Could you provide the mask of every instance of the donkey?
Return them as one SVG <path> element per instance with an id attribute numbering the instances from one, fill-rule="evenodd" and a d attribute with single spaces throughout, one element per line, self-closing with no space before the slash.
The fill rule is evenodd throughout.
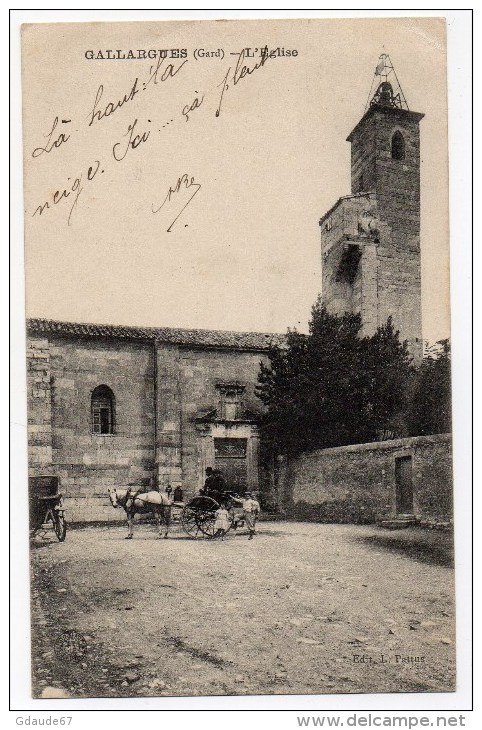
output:
<path id="1" fill-rule="evenodd" d="M 163 537 L 167 539 L 171 517 L 171 507 L 172 503 L 167 493 L 160 493 L 156 491 L 140 492 L 132 488 L 122 489 L 113 488 L 108 490 L 110 500 L 113 507 L 122 507 L 126 512 L 128 527 L 128 534 L 125 539 L 132 539 L 133 535 L 133 528 L 134 516 L 137 512 L 142 514 L 151 512 L 155 518 L 158 529 L 158 538 L 162 538 L 161 521 L 165 527 Z"/>

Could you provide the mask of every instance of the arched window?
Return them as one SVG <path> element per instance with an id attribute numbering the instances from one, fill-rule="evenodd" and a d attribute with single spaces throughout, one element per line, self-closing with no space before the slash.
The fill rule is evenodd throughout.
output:
<path id="1" fill-rule="evenodd" d="M 405 141 L 403 136 L 400 131 L 396 131 L 393 135 L 391 143 L 391 155 L 392 159 L 399 160 L 405 160 Z"/>
<path id="2" fill-rule="evenodd" d="M 93 390 L 91 398 L 91 426 L 93 434 L 114 434 L 114 395 L 111 389 L 105 385 L 100 385 Z"/>

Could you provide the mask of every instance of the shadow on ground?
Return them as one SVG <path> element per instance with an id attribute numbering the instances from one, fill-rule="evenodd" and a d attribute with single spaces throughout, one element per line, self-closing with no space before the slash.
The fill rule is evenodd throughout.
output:
<path id="1" fill-rule="evenodd" d="M 454 551 L 453 534 L 446 532 L 425 530 L 418 528 L 409 528 L 393 532 L 380 531 L 374 534 L 352 537 L 354 541 L 363 543 L 377 549 L 385 549 L 393 553 L 397 553 L 421 562 L 448 567 L 454 567 Z"/>
<path id="2" fill-rule="evenodd" d="M 118 528 L 124 528 L 125 532 L 118 539 L 125 539 L 127 532 L 126 521 L 120 522 L 108 522 L 69 523 L 68 531 L 84 531 L 88 532 L 93 528 L 101 528 L 104 535 L 110 532 L 117 534 Z M 134 522 L 134 540 L 158 540 L 157 530 L 154 520 L 147 518 Z M 180 523 L 176 521 L 171 524 L 167 539 L 188 541 L 197 540 L 211 540 L 213 539 L 200 534 L 195 538 L 189 536 L 183 529 Z M 288 530 L 281 530 L 271 527 L 271 521 L 259 521 L 256 532 L 264 537 L 280 539 L 292 533 Z M 226 540 L 232 540 L 235 536 L 239 539 L 247 538 L 249 534 L 245 527 L 240 527 L 237 531 L 232 529 L 227 533 Z M 58 542 L 52 530 L 52 534 L 42 538 L 35 538 L 31 541 L 33 548 L 42 547 L 49 541 Z M 275 523 L 277 528 L 279 523 Z M 160 538 L 164 540 L 164 535 Z"/>

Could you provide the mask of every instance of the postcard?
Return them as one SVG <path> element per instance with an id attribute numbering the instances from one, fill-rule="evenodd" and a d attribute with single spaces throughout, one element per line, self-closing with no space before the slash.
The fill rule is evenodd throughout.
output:
<path id="1" fill-rule="evenodd" d="M 32 655 L 33 698 L 125 698 L 452 692 L 456 691 L 450 350 L 446 31 L 442 17 L 332 19 L 35 23 L 22 26 L 22 70 Z"/>

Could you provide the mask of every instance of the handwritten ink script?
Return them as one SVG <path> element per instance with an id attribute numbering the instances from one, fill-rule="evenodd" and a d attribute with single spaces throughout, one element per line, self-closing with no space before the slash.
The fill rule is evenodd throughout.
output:
<path id="1" fill-rule="evenodd" d="M 46 153 L 48 154 L 59 147 L 70 139 L 70 135 L 63 132 L 58 135 L 54 134 L 59 122 L 59 118 L 55 117 L 51 130 L 45 137 L 47 141 L 44 146 L 40 146 L 34 149 L 32 153 L 32 158 L 38 158 L 41 154 Z M 71 122 L 71 120 L 66 120 L 62 119 L 62 124 L 67 124 Z"/>
<path id="2" fill-rule="evenodd" d="M 37 206 L 32 215 L 41 214 L 46 210 L 50 210 L 53 207 L 66 200 L 71 202 L 67 220 L 68 225 L 70 225 L 73 212 L 78 203 L 80 195 L 84 189 L 83 183 L 84 179 L 83 172 L 75 177 L 74 182 L 70 185 L 71 178 L 67 178 L 68 183 L 62 188 L 55 191 L 44 203 Z M 98 173 L 101 164 L 99 160 L 97 160 L 88 168 L 85 180 L 89 183 L 93 181 Z M 101 174 L 105 171 L 102 169 Z"/>
<path id="3" fill-rule="evenodd" d="M 174 219 L 167 228 L 167 232 L 171 232 L 174 225 L 178 220 L 183 212 L 191 202 L 201 188 L 200 184 L 195 182 L 194 177 L 189 177 L 186 173 L 179 177 L 174 187 L 170 187 L 163 201 L 159 207 L 152 206 L 152 212 L 155 214 L 160 212 L 166 204 L 177 203 L 179 197 L 183 202 L 183 197 L 182 193 L 187 191 L 189 196 L 187 202 L 184 203 Z M 170 209 L 173 206 L 167 205 Z"/>
<path id="4" fill-rule="evenodd" d="M 175 83 L 178 76 L 183 76 L 183 70 L 189 65 L 189 59 L 183 57 L 178 60 L 166 59 L 166 55 L 159 55 L 144 76 L 140 74 L 130 81 L 119 95 L 114 94 L 101 82 L 95 91 L 92 104 L 80 121 L 73 125 L 73 120 L 56 115 L 48 133 L 42 135 L 45 141 L 34 148 L 31 154 L 33 161 L 51 154 L 62 154 L 63 148 L 69 149 L 75 142 L 77 127 L 82 127 L 87 134 L 95 134 L 95 129 L 100 125 L 104 126 L 109 118 L 119 119 L 121 124 L 113 132 L 110 148 L 106 150 L 104 159 L 88 160 L 83 171 L 67 172 L 63 182 L 33 207 L 32 217 L 41 217 L 54 209 L 64 207 L 67 213 L 67 225 L 71 225 L 85 186 L 102 180 L 102 176 L 109 165 L 122 163 L 140 150 L 150 147 L 153 138 L 162 134 L 169 125 L 173 126 L 179 121 L 191 125 L 198 114 L 207 114 L 219 118 L 225 100 L 241 82 L 261 73 L 268 60 L 279 56 L 266 47 L 259 49 L 248 48 L 229 54 L 237 59 L 230 64 L 209 89 L 201 90 L 199 86 L 195 87 L 184 103 L 169 111 L 166 104 L 162 106 L 162 118 L 158 111 L 149 118 L 143 118 L 140 106 L 142 101 L 151 90 L 167 82 Z M 170 186 L 161 203 L 152 202 L 151 209 L 153 214 L 163 211 L 173 215 L 166 230 L 170 232 L 202 186 L 185 172 L 178 179 L 174 186 Z M 126 120 L 123 110 L 133 110 L 130 120 Z"/>
<path id="5" fill-rule="evenodd" d="M 232 67 L 229 67 L 224 78 L 220 85 L 222 88 L 221 94 L 218 106 L 216 110 L 216 117 L 220 116 L 225 91 L 227 91 L 230 87 L 228 83 L 231 79 L 232 86 L 236 86 L 244 77 L 251 75 L 257 70 L 263 67 L 270 56 L 266 53 L 262 54 L 260 60 L 251 66 L 244 64 L 244 61 L 247 56 L 246 49 L 244 49 L 239 53 L 234 53 L 230 55 L 237 55 L 238 59 L 233 72 L 232 71 Z"/>

